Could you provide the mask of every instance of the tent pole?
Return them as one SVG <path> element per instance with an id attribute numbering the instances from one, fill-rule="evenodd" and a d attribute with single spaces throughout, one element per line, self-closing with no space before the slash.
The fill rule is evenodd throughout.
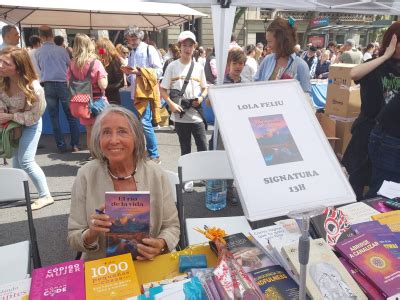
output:
<path id="1" fill-rule="evenodd" d="M 20 34 L 20 47 L 23 48 L 23 44 L 24 34 L 23 34 L 21 22 L 19 22 L 18 25 L 19 30 Z"/>

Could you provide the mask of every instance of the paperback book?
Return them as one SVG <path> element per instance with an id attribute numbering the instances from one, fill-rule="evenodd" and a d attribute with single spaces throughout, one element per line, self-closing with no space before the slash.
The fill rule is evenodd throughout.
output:
<path id="1" fill-rule="evenodd" d="M 300 233 L 298 231 L 291 233 L 286 230 L 283 225 L 274 225 L 252 230 L 249 233 L 260 247 L 265 250 L 275 263 L 286 267 L 285 262 L 281 255 L 281 249 L 283 245 L 291 244 L 299 240 Z"/>
<path id="2" fill-rule="evenodd" d="M 30 288 L 29 298 L 37 300 L 44 299 L 56 299 L 65 300 L 70 299 L 81 300 L 85 300 L 85 291 L 84 268 L 83 261 L 79 260 L 75 260 L 69 262 L 58 264 L 36 269 L 33 270 L 32 275 L 31 290 Z"/>
<path id="3" fill-rule="evenodd" d="M 382 213 L 393 211 L 393 209 L 385 205 L 385 200 L 386 202 L 387 198 L 378 196 L 380 197 L 377 197 L 364 200 L 362 202 L 372 207 L 378 211 Z"/>
<path id="4" fill-rule="evenodd" d="M 129 254 L 124 254 L 122 255 L 115 256 L 87 262 L 85 264 L 86 299 L 91 300 L 124 299 L 138 295 L 141 293 L 136 272 L 131 255 Z"/>
<path id="5" fill-rule="evenodd" d="M 251 241 L 242 233 L 235 234 L 224 237 L 228 250 L 232 253 L 236 260 L 243 268 L 245 272 L 249 272 L 255 270 L 268 266 L 275 265 L 276 263 L 272 261 L 264 251 L 259 247 Z M 211 248 L 216 254 L 217 252 L 214 243 L 210 243 Z"/>
<path id="6" fill-rule="evenodd" d="M 347 260 L 342 257 L 339 258 L 340 261 L 347 270 L 350 273 L 361 288 L 368 297 L 369 299 L 378 300 L 385 300 L 385 297 L 379 292 L 375 286 L 360 273 L 357 268 L 350 264 Z"/>
<path id="7" fill-rule="evenodd" d="M 350 238 L 349 238 L 336 244 L 336 249 L 367 278 L 376 286 L 385 297 L 390 297 L 400 293 L 400 260 L 395 257 L 391 252 L 382 245 L 379 242 L 372 234 L 361 234 Z"/>
<path id="8" fill-rule="evenodd" d="M 266 299 L 276 299 L 295 300 L 299 299 L 299 288 L 297 283 L 293 280 L 282 266 L 276 265 L 267 267 L 254 271 L 250 272 Z"/>
<path id="9" fill-rule="evenodd" d="M 106 192 L 105 199 L 105 213 L 109 215 L 112 226 L 110 227 L 110 231 L 105 234 L 107 246 L 106 251 L 106 256 L 113 256 L 127 253 L 131 253 L 134 258 L 138 256 L 137 245 L 144 238 L 149 237 L 150 223 L 150 192 Z"/>
<path id="10" fill-rule="evenodd" d="M 395 210 L 393 211 L 379 214 L 372 216 L 372 219 L 377 221 L 382 224 L 386 224 L 393 232 L 400 232 L 400 210 Z"/>
<path id="11" fill-rule="evenodd" d="M 0 286 L 0 299 L 3 300 L 28 300 L 29 298 L 29 292 L 31 284 L 31 278 L 26 278 L 26 279 L 4 284 Z"/>
<path id="12" fill-rule="evenodd" d="M 351 229 L 350 224 L 347 219 L 344 213 L 340 210 L 333 207 L 327 207 L 322 214 L 311 218 L 311 224 L 313 227 L 319 238 L 323 238 L 329 246 L 333 248 L 337 242 L 346 238 L 354 235 L 354 233 Z"/>
<path id="13" fill-rule="evenodd" d="M 359 300 L 367 298 L 356 282 L 340 262 L 339 260 L 332 250 L 323 239 L 310 240 L 310 253 L 307 271 L 307 280 L 306 285 L 307 293 L 314 299 L 341 299 L 345 300 L 355 299 L 354 297 Z M 300 269 L 298 243 L 282 247 L 282 253 L 283 255 L 290 265 L 298 278 L 300 274 Z"/>

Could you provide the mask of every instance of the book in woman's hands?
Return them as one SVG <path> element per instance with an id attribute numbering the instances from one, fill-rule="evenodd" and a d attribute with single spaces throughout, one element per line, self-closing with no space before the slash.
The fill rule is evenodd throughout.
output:
<path id="1" fill-rule="evenodd" d="M 106 192 L 105 199 L 105 212 L 110 218 L 111 226 L 110 231 L 105 234 L 107 243 L 106 254 L 108 256 L 112 256 L 127 253 L 131 253 L 134 258 L 139 255 L 137 248 L 137 244 L 141 242 L 143 238 L 147 238 L 149 236 L 150 224 L 150 193 L 141 191 L 142 192 Z"/>

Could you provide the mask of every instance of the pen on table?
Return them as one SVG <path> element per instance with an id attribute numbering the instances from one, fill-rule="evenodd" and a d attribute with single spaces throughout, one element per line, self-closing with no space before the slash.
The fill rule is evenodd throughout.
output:
<path id="1" fill-rule="evenodd" d="M 104 214 L 104 211 L 97 209 L 95 209 L 96 214 Z"/>

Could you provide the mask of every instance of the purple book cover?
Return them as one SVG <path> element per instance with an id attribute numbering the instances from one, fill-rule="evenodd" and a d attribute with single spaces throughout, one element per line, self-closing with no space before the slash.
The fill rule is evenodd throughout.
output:
<path id="1" fill-rule="evenodd" d="M 400 292 L 400 262 L 390 251 L 380 244 L 378 240 L 371 234 L 361 234 L 336 243 L 336 249 L 367 278 L 387 297 L 392 296 Z"/>
<path id="2" fill-rule="evenodd" d="M 32 275 L 31 289 L 30 290 L 29 299 L 33 299 L 38 300 L 42 299 L 79 300 L 85 300 L 85 285 L 83 261 L 78 260 L 68 262 L 49 266 L 33 270 Z"/>
<path id="3" fill-rule="evenodd" d="M 141 242 L 142 239 L 149 236 L 150 226 L 150 192 L 106 192 L 105 212 L 110 218 L 112 225 L 110 228 L 110 232 L 106 233 L 106 242 L 107 244 L 106 255 L 111 256 L 129 253 L 133 254 L 133 258 L 139 255 L 137 248 L 137 244 Z"/>
<path id="4" fill-rule="evenodd" d="M 255 117 L 250 117 L 249 120 L 262 155 L 267 166 L 292 162 L 302 161 L 303 159 L 299 151 L 285 120 L 281 114 L 271 115 Z"/>
<path id="5" fill-rule="evenodd" d="M 351 229 L 358 234 L 365 233 L 390 233 L 392 232 L 388 226 L 386 225 L 381 224 L 377 221 L 367 221 L 369 222 L 365 222 L 351 225 Z"/>
<path id="6" fill-rule="evenodd" d="M 369 299 L 380 300 L 384 300 L 385 298 L 370 281 L 369 281 L 353 266 L 345 259 L 342 257 L 340 257 L 339 260 L 359 285 L 364 292 L 368 297 Z"/>

